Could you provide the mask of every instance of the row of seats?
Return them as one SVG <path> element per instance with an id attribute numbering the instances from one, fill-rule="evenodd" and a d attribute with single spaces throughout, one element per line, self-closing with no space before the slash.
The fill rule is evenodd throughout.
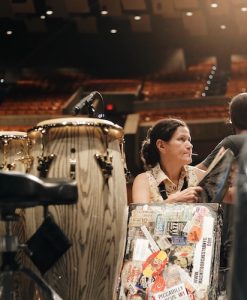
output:
<path id="1" fill-rule="evenodd" d="M 232 62 L 231 67 L 231 71 L 232 77 L 236 78 L 236 77 L 240 78 L 238 77 L 246 77 L 247 75 L 247 60 L 243 60 L 236 62 Z"/>
<path id="2" fill-rule="evenodd" d="M 229 115 L 228 110 L 228 106 L 226 105 L 224 106 L 213 106 L 197 107 L 183 108 L 185 107 L 177 108 L 170 108 L 158 110 L 142 111 L 138 114 L 140 114 L 140 122 L 151 122 L 156 121 L 163 118 L 169 117 L 173 117 L 183 119 L 187 121 L 189 120 L 208 119 L 223 119 L 227 120 Z"/>
<path id="3" fill-rule="evenodd" d="M 234 79 L 232 78 L 228 83 L 226 95 L 231 97 L 241 92 L 246 92 L 247 90 L 247 86 L 246 79 Z"/>
<path id="4" fill-rule="evenodd" d="M 172 98 L 198 98 L 201 94 L 202 89 L 203 87 L 203 83 L 201 82 L 182 82 L 168 83 L 164 83 L 148 81 L 144 83 L 143 91 L 144 97 L 145 95 L 145 100 L 160 100 Z"/>
<path id="5" fill-rule="evenodd" d="M 27 132 L 28 129 L 29 131 L 30 127 L 31 126 L 21 125 L 0 125 L 0 135 L 2 134 L 1 132 L 10 131 L 14 131 Z"/>
<path id="6" fill-rule="evenodd" d="M 138 78 L 116 78 L 100 79 L 90 78 L 86 76 L 73 75 L 74 72 L 59 76 L 54 75 L 54 78 L 46 77 L 25 77 L 18 81 L 0 104 L 0 115 L 12 115 L 21 114 L 19 115 L 61 114 L 65 104 L 72 94 L 80 87 L 86 92 L 90 92 L 96 90 L 100 92 L 133 93 L 139 96 L 139 100 L 149 101 L 156 100 L 164 101 L 167 99 L 187 99 L 200 98 L 204 89 L 208 74 L 215 62 L 211 60 L 209 60 L 196 65 L 190 66 L 185 71 L 168 73 L 163 70 L 146 76 L 145 80 Z M 227 87 L 227 96 L 231 96 L 241 92 L 246 91 L 244 78 L 239 79 L 231 78 Z M 202 113 L 202 118 L 205 114 L 206 113 Z"/>
<path id="7" fill-rule="evenodd" d="M 195 81 L 193 82 L 201 81 L 205 81 L 212 67 L 212 66 L 216 64 L 216 60 L 211 58 L 209 58 L 204 61 L 200 62 L 200 63 L 188 66 L 185 70 L 174 71 L 172 72 L 167 72 L 167 68 L 166 67 L 162 68 L 154 73 L 147 76 L 145 80 L 168 82 L 178 82 Z"/>
<path id="8" fill-rule="evenodd" d="M 27 99 L 25 97 L 21 98 L 16 99 L 18 100 L 13 99 L 9 99 L 1 103 L 0 108 L 0 115 L 14 115 L 18 114 L 20 115 L 24 114 L 28 115 L 43 114 L 61 114 L 62 112 L 62 108 L 67 98 L 57 97 L 42 97 L 35 99 L 36 98 L 31 98 Z"/>
<path id="9" fill-rule="evenodd" d="M 119 92 L 136 93 L 141 83 L 141 80 L 137 79 L 94 79 L 90 80 L 84 81 L 82 86 L 85 91 L 91 91 L 89 92 L 96 90 L 100 92 Z"/>
<path id="10" fill-rule="evenodd" d="M 243 58 L 238 61 L 233 61 L 231 64 L 231 77 L 228 83 L 226 94 L 226 95 L 231 97 L 237 94 L 242 92 L 246 92 L 247 90 L 246 77 L 247 79 L 247 60 Z"/>
<path id="11" fill-rule="evenodd" d="M 62 114 L 64 105 L 74 92 L 82 85 L 82 81 L 88 78 L 81 72 L 73 72 L 69 70 L 59 70 L 56 72 L 37 72 L 29 70 L 24 72 L 22 78 L 13 83 L 5 83 L 0 85 L 0 115 L 51 115 Z"/>

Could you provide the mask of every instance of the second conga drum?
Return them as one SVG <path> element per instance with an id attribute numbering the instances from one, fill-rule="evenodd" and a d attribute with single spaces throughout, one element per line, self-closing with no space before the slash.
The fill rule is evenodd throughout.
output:
<path id="1" fill-rule="evenodd" d="M 65 206 L 50 206 L 49 210 L 56 222 L 73 244 L 72 246 L 44 276 L 47 281 L 62 298 L 70 300 L 83 299 L 92 300 L 101 299 L 110 300 L 115 298 L 119 275 L 124 252 L 127 221 L 127 197 L 123 158 L 121 147 L 123 140 L 123 132 L 122 128 L 106 120 L 74 117 L 76 118 L 63 118 L 43 121 L 29 131 L 28 135 L 32 144 L 31 151 L 34 161 L 31 173 L 39 177 L 76 179 L 79 195 L 78 204 Z M 39 226 L 42 219 L 37 209 L 35 225 Z"/>
<path id="2" fill-rule="evenodd" d="M 0 171 L 8 171 L 10 172 L 15 171 L 25 173 L 29 172 L 33 160 L 29 152 L 30 148 L 30 141 L 27 136 L 27 132 L 17 131 L 0 131 Z M 13 222 L 13 234 L 17 236 L 20 244 L 26 243 L 25 242 L 35 230 L 35 224 L 31 225 L 27 228 L 26 224 L 28 219 L 33 219 L 34 214 L 31 209 L 19 209 L 14 210 L 19 217 L 18 221 Z M 29 299 L 29 290 L 27 286 L 29 287 L 30 282 L 26 277 L 20 275 L 14 278 L 16 279 L 15 285 L 15 289 L 13 289 L 13 299 L 17 294 L 19 299 Z M 30 263 L 26 258 L 24 252 L 20 250 L 17 254 L 16 258 L 19 264 L 23 264 L 27 267 L 30 267 Z M 2 220 L 3 215 L 12 211 L 7 209 L 8 210 L 1 209 L 0 236 L 5 236 L 7 228 L 5 223 Z M 1 264 L 5 262 L 3 254 L 1 253 Z M 9 186 L 9 189 L 15 189 L 15 186 Z M 0 251 L 2 252 L 4 248 L 3 244 Z"/>
<path id="3" fill-rule="evenodd" d="M 0 170 L 7 171 L 14 171 L 27 172 L 32 164 L 32 160 L 29 154 L 29 148 L 30 144 L 27 137 L 27 133 L 18 131 L 0 131 Z"/>
<path id="4" fill-rule="evenodd" d="M 0 171 L 16 171 L 26 173 L 29 171 L 32 164 L 32 158 L 29 153 L 30 147 L 30 142 L 28 138 L 26 132 L 16 131 L 0 131 Z M 18 237 L 21 243 L 25 242 L 29 234 L 26 229 L 25 224 L 25 218 L 26 212 L 22 209 L 18 209 L 17 213 L 21 216 L 20 221 L 14 224 L 14 232 Z M 5 230 L 4 225 L 1 221 L 0 226 L 0 234 L 3 234 Z M 9 188 L 15 188 L 14 186 Z"/>

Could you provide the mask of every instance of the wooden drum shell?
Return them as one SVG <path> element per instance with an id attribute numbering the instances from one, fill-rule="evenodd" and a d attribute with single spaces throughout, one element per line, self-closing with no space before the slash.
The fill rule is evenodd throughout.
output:
<path id="1" fill-rule="evenodd" d="M 75 174 L 78 187 L 78 204 L 72 205 L 50 206 L 49 210 L 56 222 L 73 244 L 72 246 L 45 275 L 45 279 L 62 298 L 70 300 L 83 299 L 102 299 L 109 300 L 115 298 L 119 275 L 124 252 L 127 222 L 127 196 L 123 157 L 119 147 L 123 137 L 122 128 L 108 121 L 84 118 L 66 118 L 43 121 L 27 133 L 32 143 L 31 151 L 34 161 L 30 173 L 39 176 L 38 167 L 38 157 L 46 157 L 54 153 L 55 159 L 51 162 L 47 178 L 71 178 L 71 163 L 75 162 Z M 105 155 L 111 156 L 113 169 L 108 181 L 104 179 L 102 171 L 96 159 L 96 154 Z M 27 222 L 34 222 L 36 229 L 42 223 L 42 215 L 40 209 L 35 209 L 34 217 Z"/>

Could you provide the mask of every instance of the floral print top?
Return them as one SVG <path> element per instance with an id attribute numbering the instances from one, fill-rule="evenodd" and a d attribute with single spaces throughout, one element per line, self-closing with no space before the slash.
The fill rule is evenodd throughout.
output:
<path id="1" fill-rule="evenodd" d="M 195 170 L 196 168 L 192 166 L 184 166 L 180 176 L 178 185 L 174 184 L 163 171 L 161 168 L 159 162 L 156 166 L 149 170 L 145 172 L 147 176 L 150 187 L 150 193 L 151 197 L 150 201 L 151 203 L 158 202 L 162 202 L 164 201 L 159 191 L 159 183 L 164 182 L 166 190 L 167 196 L 171 194 L 181 190 L 183 186 L 184 182 L 184 178 L 186 177 L 188 182 L 188 187 L 195 186 L 197 185 L 198 181 L 198 179 Z"/>

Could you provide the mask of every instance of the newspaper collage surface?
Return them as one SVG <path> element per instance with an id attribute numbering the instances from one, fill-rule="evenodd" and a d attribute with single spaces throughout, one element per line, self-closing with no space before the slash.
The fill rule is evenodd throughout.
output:
<path id="1" fill-rule="evenodd" d="M 216 299 L 217 295 L 220 242 L 221 220 L 220 208 L 218 204 L 156 204 L 144 205 L 132 204 L 130 208 L 125 255 L 120 281 L 119 294 L 118 300 L 197 300 Z"/>

